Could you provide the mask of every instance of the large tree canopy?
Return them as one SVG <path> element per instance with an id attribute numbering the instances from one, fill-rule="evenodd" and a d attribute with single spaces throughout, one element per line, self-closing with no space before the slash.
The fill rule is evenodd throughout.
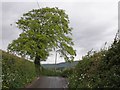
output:
<path id="1" fill-rule="evenodd" d="M 64 10 L 56 8 L 51 8 L 45 7 L 47 8 L 35 9 L 34 9 L 30 11 L 27 13 L 23 14 L 23 15 L 16 23 L 18 28 L 22 30 L 22 33 L 20 34 L 18 39 L 14 40 L 13 41 L 10 45 L 9 43 L 8 50 L 10 52 L 15 53 L 18 55 L 24 56 L 28 56 L 32 59 L 34 59 L 38 61 L 38 62 L 42 60 L 46 60 L 49 55 L 49 52 L 55 50 L 59 51 L 60 54 L 66 61 L 73 60 L 75 55 L 76 55 L 75 51 L 72 46 L 73 46 L 73 44 L 71 36 L 72 35 L 71 32 L 72 29 L 69 26 L 69 21 L 68 16 L 65 12 Z"/>

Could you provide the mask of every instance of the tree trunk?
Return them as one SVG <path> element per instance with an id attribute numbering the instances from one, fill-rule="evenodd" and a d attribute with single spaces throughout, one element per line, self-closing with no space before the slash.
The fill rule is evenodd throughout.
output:
<path id="1" fill-rule="evenodd" d="M 34 64 L 36 65 L 40 65 L 40 60 L 39 56 L 36 56 L 35 59 Z"/>
<path id="2" fill-rule="evenodd" d="M 41 68 L 40 61 L 40 57 L 38 56 L 36 56 L 34 61 L 36 73 L 39 78 L 40 74 L 40 66 Z"/>

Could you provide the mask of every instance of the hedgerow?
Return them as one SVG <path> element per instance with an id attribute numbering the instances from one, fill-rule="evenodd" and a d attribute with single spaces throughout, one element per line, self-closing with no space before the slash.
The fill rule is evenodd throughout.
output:
<path id="1" fill-rule="evenodd" d="M 120 88 L 120 40 L 116 40 L 118 41 L 114 41 L 114 43 L 110 46 L 108 50 L 101 49 L 99 52 L 95 52 L 95 53 L 91 55 L 87 55 L 83 57 L 83 58 L 78 64 L 73 71 L 74 71 L 69 77 L 69 88 L 72 90 L 74 88 L 75 90 L 79 90 L 79 88 Z"/>
<path id="2" fill-rule="evenodd" d="M 3 51 L 2 52 L 2 78 L 3 80 L 2 85 L 2 89 L 6 89 L 7 88 L 13 90 L 13 88 L 22 88 L 26 86 L 27 84 L 31 83 L 32 80 L 35 79 L 36 75 L 34 64 L 34 63 L 24 59 L 18 57 L 11 54 L 7 53 Z"/>

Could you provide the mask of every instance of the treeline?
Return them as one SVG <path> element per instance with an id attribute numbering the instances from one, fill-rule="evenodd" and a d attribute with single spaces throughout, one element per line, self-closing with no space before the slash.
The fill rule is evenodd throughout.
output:
<path id="1" fill-rule="evenodd" d="M 79 88 L 120 88 L 120 40 L 115 38 L 114 43 L 106 50 L 107 49 L 102 49 L 98 52 L 95 52 L 92 54 L 89 53 L 89 54 L 83 57 L 83 58 L 74 69 L 70 70 L 70 73 L 72 70 L 72 73 L 68 75 L 69 81 L 69 86 L 70 88 L 74 88 L 75 90 L 79 90 Z"/>

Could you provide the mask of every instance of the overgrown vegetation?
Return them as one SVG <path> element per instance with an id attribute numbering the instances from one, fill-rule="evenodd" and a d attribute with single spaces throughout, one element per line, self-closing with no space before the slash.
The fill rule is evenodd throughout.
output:
<path id="1" fill-rule="evenodd" d="M 2 77 L 3 81 L 2 84 L 2 88 L 3 90 L 7 88 L 13 90 L 13 88 L 22 88 L 29 83 L 31 83 L 32 80 L 36 78 L 36 74 L 35 70 L 34 63 L 31 62 L 27 60 L 23 59 L 20 58 L 11 54 L 5 53 L 7 52 L 2 51 Z"/>
<path id="2" fill-rule="evenodd" d="M 16 88 L 22 88 L 26 86 L 33 81 L 36 77 L 41 76 L 61 76 L 61 72 L 62 74 L 61 70 L 50 69 L 46 69 L 42 67 L 41 66 L 41 71 L 36 71 L 34 63 L 27 60 L 23 58 L 20 58 L 12 54 L 10 54 L 4 51 L 0 50 L 2 53 L 2 78 L 3 79 L 2 86 L 2 90 L 10 89 L 12 90 Z M 39 72 L 39 76 L 38 74 Z"/>
<path id="3" fill-rule="evenodd" d="M 120 40 L 116 40 L 116 38 L 114 42 L 108 50 L 103 49 L 98 52 L 93 52 L 95 53 L 91 55 L 89 54 L 83 57 L 83 58 L 78 64 L 73 71 L 74 72 L 70 75 L 69 76 L 69 88 L 73 89 L 74 88 L 75 90 L 79 90 L 79 88 L 120 88 Z"/>
<path id="4" fill-rule="evenodd" d="M 64 68 L 61 72 L 60 76 L 61 75 L 63 77 L 67 78 L 73 73 L 74 73 L 73 69 L 74 71 L 74 68 Z"/>
<path id="5" fill-rule="evenodd" d="M 100 51 L 91 53 L 90 51 L 86 56 L 85 55 L 82 59 L 77 65 L 76 67 L 67 69 L 60 70 L 56 70 L 46 69 L 42 68 L 42 72 L 38 72 L 41 74 L 39 75 L 50 76 L 58 76 L 67 77 L 69 80 L 69 87 L 70 89 L 79 90 L 79 88 L 120 88 L 120 40 L 114 40 L 114 42 L 107 50 L 105 49 L 101 49 Z M 18 88 L 23 87 L 27 84 L 31 82 L 37 76 L 36 73 L 34 65 L 34 63 L 30 62 L 27 60 L 19 58 L 15 56 L 2 51 L 2 63 L 3 77 L 2 75 L 3 81 L 3 89 L 8 88 Z"/>

